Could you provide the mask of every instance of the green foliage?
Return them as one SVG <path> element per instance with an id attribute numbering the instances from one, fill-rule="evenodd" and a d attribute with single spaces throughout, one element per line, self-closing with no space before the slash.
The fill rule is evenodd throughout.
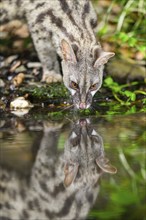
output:
<path id="1" fill-rule="evenodd" d="M 101 39 L 109 41 L 107 42 L 112 42 L 120 48 L 123 47 L 127 47 L 135 49 L 136 50 L 132 52 L 140 51 L 142 52 L 145 57 L 146 57 L 146 37 L 145 39 L 146 31 L 146 21 L 145 17 L 146 1 L 144 0 L 114 0 L 104 1 L 107 3 L 104 5 L 102 0 L 94 0 L 93 2 L 95 6 L 95 7 L 98 7 L 102 1 L 101 8 L 102 6 L 101 14 L 100 16 L 100 12 L 98 9 L 99 17 L 99 27 L 97 35 L 101 38 Z M 104 7 L 104 12 L 103 10 Z"/>
<path id="2" fill-rule="evenodd" d="M 67 90 L 63 84 L 56 83 L 55 85 L 32 86 L 28 85 L 29 86 L 18 88 L 18 92 L 20 96 L 27 94 L 32 102 L 37 104 L 37 109 L 40 106 L 42 109 L 41 103 L 47 104 L 56 104 L 51 107 L 48 106 L 48 109 L 44 109 L 45 112 L 49 111 L 48 116 L 50 118 L 53 120 L 62 119 L 65 117 L 70 117 L 72 118 L 74 114 L 78 117 L 95 115 L 98 116 L 102 114 L 113 115 L 130 114 L 140 112 L 146 112 L 146 100 L 144 97 L 146 94 L 145 92 L 139 89 L 135 89 L 139 82 L 133 82 L 126 84 L 121 85 L 114 81 L 111 77 L 107 77 L 104 81 L 103 86 L 106 90 L 106 94 L 100 94 L 99 92 L 95 95 L 93 104 L 90 109 L 76 111 L 73 107 L 73 105 L 63 105 L 62 103 L 68 99 L 69 99 L 69 94 Z M 107 93 L 110 98 L 110 101 L 106 101 Z M 141 96 L 139 100 L 139 95 Z"/>
<path id="3" fill-rule="evenodd" d="M 53 83 L 53 84 L 41 86 L 30 86 L 30 85 L 23 87 L 19 89 L 19 93 L 23 94 L 22 95 L 26 93 L 27 93 L 34 97 L 32 98 L 39 100 L 37 99 L 41 99 L 43 101 L 49 99 L 57 99 L 59 100 L 61 98 L 65 99 L 69 97 L 68 91 L 67 90 L 63 84 L 61 83 Z"/>
<path id="4" fill-rule="evenodd" d="M 135 37 L 132 37 L 124 32 L 119 32 L 115 34 L 115 40 L 118 39 L 120 40 L 120 42 L 128 44 L 130 47 L 133 47 L 137 45 L 138 41 Z"/>
<path id="5" fill-rule="evenodd" d="M 104 86 L 110 89 L 112 92 L 115 98 L 118 102 L 120 102 L 121 105 L 131 105 L 133 101 L 134 102 L 136 101 L 136 97 L 137 93 L 141 94 L 146 95 L 146 92 L 142 91 L 139 90 L 139 91 L 133 89 L 132 87 L 138 84 L 138 82 L 133 82 L 126 84 L 119 85 L 117 82 L 115 82 L 110 76 L 108 77 L 104 80 Z M 127 88 L 130 88 L 130 90 L 127 90 Z M 122 96 L 122 100 L 121 98 Z"/>

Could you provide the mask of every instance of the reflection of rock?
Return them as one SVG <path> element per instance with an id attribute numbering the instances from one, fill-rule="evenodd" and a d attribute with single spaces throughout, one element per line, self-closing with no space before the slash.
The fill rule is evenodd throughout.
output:
<path id="1" fill-rule="evenodd" d="M 116 169 L 109 165 L 108 161 L 105 157 L 102 139 L 99 135 L 91 126 L 88 120 L 81 120 L 74 124 L 74 126 L 65 144 L 64 154 L 63 155 L 58 147 L 58 141 L 63 124 L 51 123 L 47 121 L 43 122 L 43 133 L 37 137 L 39 142 L 35 142 L 35 147 L 40 146 L 34 163 L 29 175 L 25 176 L 20 175 L 15 171 L 0 167 L 0 192 L 3 199 L 2 202 L 2 208 L 0 214 L 1 218 L 20 219 L 26 219 L 30 220 L 35 219 L 54 220 L 58 219 L 61 220 L 84 219 L 87 215 L 95 201 L 99 191 L 99 179 L 103 172 L 102 171 L 115 173 Z"/>
<path id="2" fill-rule="evenodd" d="M 107 65 L 107 70 L 108 74 L 116 78 L 121 79 L 131 80 L 142 79 L 146 79 L 146 75 L 145 68 L 144 66 L 141 66 L 135 63 L 126 62 L 126 61 L 121 59 L 121 60 L 114 59 L 114 60 L 109 62 Z"/>
<path id="3" fill-rule="evenodd" d="M 11 111 L 11 113 L 19 117 L 21 117 L 27 114 L 28 114 L 28 113 L 30 109 L 18 109 L 14 111 Z"/>
<path id="4" fill-rule="evenodd" d="M 10 104 L 10 108 L 15 110 L 22 109 L 29 109 L 33 107 L 33 105 L 27 100 L 23 97 L 18 97 L 14 99 Z"/>

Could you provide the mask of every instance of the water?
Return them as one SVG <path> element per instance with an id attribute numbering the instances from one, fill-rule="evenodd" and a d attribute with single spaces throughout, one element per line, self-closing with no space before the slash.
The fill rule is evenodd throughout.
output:
<path id="1" fill-rule="evenodd" d="M 130 219 L 141 220 L 145 219 L 145 200 L 146 196 L 145 185 L 145 114 L 137 114 L 122 116 L 103 116 L 73 119 L 69 117 L 59 121 L 53 121 L 46 119 L 45 115 L 40 119 L 27 115 L 20 117 L 9 114 L 0 118 L 0 144 L 1 150 L 0 175 L 1 179 L 0 186 L 0 190 L 1 208 L 0 215 L 2 219 L 13 219 L 17 220 L 26 219 L 34 220 L 61 219 L 89 219 L 93 220 L 104 219 Z"/>

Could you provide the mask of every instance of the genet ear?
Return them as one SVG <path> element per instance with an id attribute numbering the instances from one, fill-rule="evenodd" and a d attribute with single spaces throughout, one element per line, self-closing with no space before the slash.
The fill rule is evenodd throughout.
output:
<path id="1" fill-rule="evenodd" d="M 101 47 L 97 47 L 99 46 L 95 47 L 93 51 L 95 59 L 96 58 L 97 58 L 94 64 L 94 67 L 97 67 L 103 65 L 108 62 L 109 59 L 115 55 L 115 53 L 111 52 L 106 52 L 101 49 Z"/>
<path id="2" fill-rule="evenodd" d="M 64 171 L 65 175 L 64 182 L 65 187 L 66 187 L 70 186 L 73 181 L 75 180 L 78 170 L 79 164 L 77 163 L 72 166 L 69 164 L 67 164 L 69 163 L 65 164 Z M 70 167 L 70 165 L 71 166 L 71 170 Z"/>
<path id="3" fill-rule="evenodd" d="M 100 169 L 105 172 L 113 174 L 115 174 L 117 171 L 116 167 L 113 166 L 109 164 L 109 159 L 108 159 L 104 157 L 100 157 L 96 159 L 96 162 Z"/>
<path id="4" fill-rule="evenodd" d="M 76 56 L 72 47 L 64 38 L 61 42 L 61 49 L 63 57 L 64 60 L 72 63 L 76 63 L 77 61 Z"/>

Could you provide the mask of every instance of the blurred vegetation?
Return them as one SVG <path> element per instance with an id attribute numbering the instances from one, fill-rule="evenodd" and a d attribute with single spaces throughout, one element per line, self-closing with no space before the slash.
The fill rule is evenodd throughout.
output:
<path id="1" fill-rule="evenodd" d="M 98 23 L 97 36 L 102 40 L 104 46 L 105 41 L 105 46 L 113 48 L 116 50 L 116 54 L 119 53 L 119 55 L 127 56 L 127 57 L 139 60 L 146 58 L 146 21 L 145 17 L 146 9 L 146 0 L 92 0 L 98 15 Z M 106 46 L 106 42 L 110 43 L 110 45 Z"/>
<path id="2" fill-rule="evenodd" d="M 93 220 L 133 220 L 145 220 L 146 212 L 146 190 L 145 188 L 146 178 L 145 161 L 146 163 L 145 152 L 145 138 L 146 136 L 145 125 L 142 121 L 146 119 L 143 114 L 142 118 L 139 114 L 139 118 L 130 117 L 128 116 L 123 118 L 123 119 L 119 117 L 115 120 L 115 116 L 106 117 L 111 124 L 108 128 L 104 134 L 105 135 L 104 140 L 105 151 L 107 155 L 110 155 L 110 160 L 112 157 L 112 163 L 116 164 L 118 165 L 117 169 L 118 171 L 116 175 L 108 178 L 107 175 L 104 175 L 101 180 L 101 189 L 99 197 L 93 209 L 90 213 L 88 219 Z M 104 199 L 101 203 L 100 198 Z"/>
<path id="3" fill-rule="evenodd" d="M 146 9 L 146 0 L 92 0 L 94 6 L 97 13 L 98 18 L 97 37 L 106 51 L 114 51 L 116 54 L 116 58 L 121 58 L 133 64 L 140 65 L 146 67 L 146 61 L 145 63 L 146 55 L 146 21 L 145 17 Z M 139 104 L 141 99 L 142 111 L 146 111 L 144 107 L 146 103 L 145 94 L 146 96 L 146 91 L 144 91 L 144 80 L 140 80 L 136 79 L 128 82 L 116 82 L 111 76 L 107 76 L 104 81 L 103 87 L 108 89 L 113 95 L 115 100 L 119 102 L 120 105 L 131 106 L 128 113 L 132 113 L 136 112 L 136 103 Z M 112 115 L 113 110 L 108 112 Z M 116 104 L 115 110 L 119 108 Z M 122 70 L 121 73 L 122 76 Z"/>

